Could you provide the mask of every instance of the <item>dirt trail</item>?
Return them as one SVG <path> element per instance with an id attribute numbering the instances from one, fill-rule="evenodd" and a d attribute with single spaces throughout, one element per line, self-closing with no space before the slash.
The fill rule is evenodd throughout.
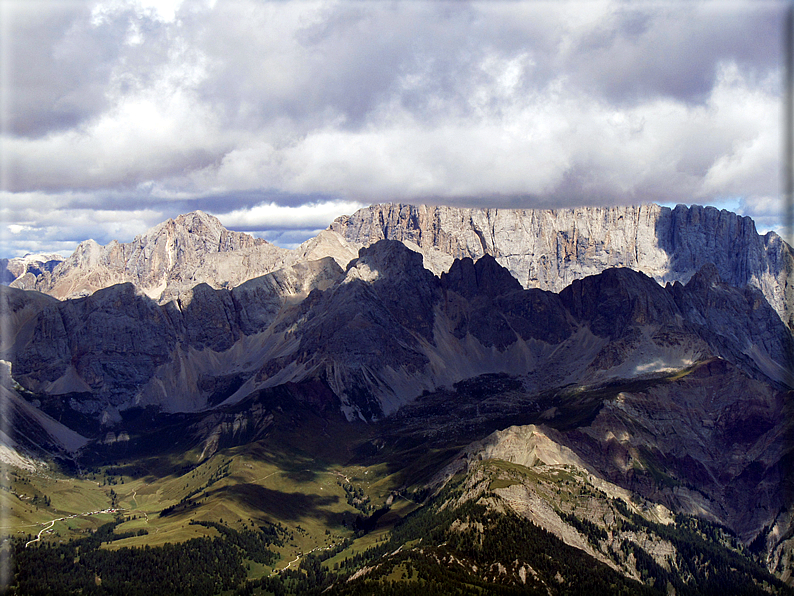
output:
<path id="1" fill-rule="evenodd" d="M 274 475 L 282 472 L 281 470 L 277 470 L 277 471 L 271 473 L 267 475 L 260 478 L 258 478 L 252 481 L 252 483 L 254 483 L 259 482 L 268 478 L 269 478 Z"/>
<path id="2" fill-rule="evenodd" d="M 40 541 L 43 533 L 51 531 L 56 522 L 79 517 L 110 513 L 115 513 L 119 511 L 123 511 L 123 509 L 110 509 L 109 509 L 80 513 L 57 518 L 43 523 L 45 524 L 49 524 L 49 527 L 45 527 L 39 532 L 36 538 L 26 543 L 26 549 L 29 545 Z"/>
<path id="3" fill-rule="evenodd" d="M 38 534 L 36 538 L 26 543 L 25 547 L 27 548 L 31 543 L 39 542 L 43 533 L 51 530 L 55 523 L 58 521 L 65 519 L 66 518 L 58 518 L 45 523 L 51 524 L 49 526 L 42 529 Z"/>
<path id="4" fill-rule="evenodd" d="M 279 574 L 284 571 L 288 569 L 295 563 L 299 562 L 304 555 L 299 553 L 294 560 L 289 562 L 286 566 L 280 569 L 274 569 L 270 575 L 272 577 Z M 337 545 L 334 543 L 326 547 L 322 547 L 320 546 L 316 547 L 307 553 L 305 554 L 311 554 L 317 551 L 324 550 L 329 550 Z"/>
<path id="5" fill-rule="evenodd" d="M 294 560 L 289 562 L 286 567 L 283 568 L 279 570 L 274 570 L 270 575 L 271 577 L 280 573 L 290 568 L 293 563 L 297 563 L 301 559 L 302 555 L 298 555 Z"/>

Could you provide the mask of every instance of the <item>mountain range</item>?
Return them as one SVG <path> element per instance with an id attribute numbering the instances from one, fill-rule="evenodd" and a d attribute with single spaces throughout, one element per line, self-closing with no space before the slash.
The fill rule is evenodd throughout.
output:
<path id="1" fill-rule="evenodd" d="M 337 532 L 362 541 L 380 530 L 391 550 L 377 550 L 339 576 L 323 575 L 323 589 L 379 592 L 387 579 L 411 587 L 410 565 L 423 569 L 425 584 L 503 586 L 556 594 L 580 580 L 576 566 L 544 569 L 538 555 L 514 548 L 495 557 L 487 545 L 488 527 L 532 533 L 597 565 L 616 594 L 625 580 L 628 593 L 710 593 L 722 570 L 745 591 L 788 593 L 794 548 L 792 507 L 792 374 L 791 247 L 773 233 L 759 236 L 751 219 L 713 208 L 644 206 L 544 211 L 377 205 L 335 220 L 329 228 L 292 251 L 226 228 L 202 211 L 178 216 L 123 244 L 83 242 L 67 260 L 24 268 L 2 292 L 4 327 L 0 356 L 6 364 L 0 391 L 14 422 L 1 436 L 3 460 L 33 477 L 56 473 L 84 480 L 86 467 L 125 478 L 131 488 L 124 509 L 176 519 L 217 523 L 210 513 L 221 504 L 242 529 L 254 519 L 281 524 L 298 533 L 306 518 L 324 519 L 325 537 Z M 332 474 L 346 482 L 288 491 L 315 504 L 286 514 L 273 490 L 244 474 L 267 460 L 285 477 L 301 477 L 289 462 L 303 458 L 312 474 Z M 200 469 L 239 470 L 201 488 L 192 485 Z M 348 505 L 323 501 L 318 490 L 344 494 Z M 249 589 L 277 590 L 262 576 L 249 579 Z M 166 470 L 149 460 L 168 456 L 183 462 Z M 137 495 L 153 484 L 161 486 L 144 506 Z M 320 544 L 322 535 L 308 532 L 306 544 Z M 20 519 L 35 512 L 15 502 Z M 428 551 L 421 536 L 440 539 Z M 320 435 L 338 443 L 330 454 Z M 354 523 L 345 517 L 345 507 L 361 517 Z M 350 482 L 354 467 L 362 481 Z"/>
<path id="2" fill-rule="evenodd" d="M 327 229 L 294 250 L 283 249 L 241 233 L 227 231 L 215 217 L 198 211 L 168 220 L 125 244 L 114 241 L 104 247 L 91 240 L 81 243 L 71 256 L 58 264 L 56 256 L 28 273 L 19 266 L 6 266 L 7 276 L 18 275 L 10 286 L 44 292 L 61 299 L 81 296 L 114 284 L 130 282 L 161 304 L 199 283 L 207 283 L 215 288 L 228 287 L 295 263 L 330 256 L 343 267 L 356 256 L 359 249 L 382 239 L 398 240 L 424 257 L 424 266 L 437 275 L 449 269 L 455 258 L 493 256 L 527 289 L 536 288 L 558 292 L 575 280 L 616 266 L 639 270 L 662 284 L 677 281 L 685 283 L 708 261 L 715 265 L 724 282 L 739 287 L 749 284 L 760 289 L 773 308 L 789 323 L 788 311 L 793 291 L 784 284 L 794 264 L 791 248 L 775 232 L 759 235 L 751 218 L 710 207 L 678 205 L 674 210 L 656 205 L 550 210 L 471 209 L 437 206 L 387 204 L 372 206 L 336 219 Z"/>

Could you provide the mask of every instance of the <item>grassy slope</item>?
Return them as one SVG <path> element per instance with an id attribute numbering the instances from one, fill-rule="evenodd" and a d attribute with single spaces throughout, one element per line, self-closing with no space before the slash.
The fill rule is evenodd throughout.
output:
<path id="1" fill-rule="evenodd" d="M 382 507 L 393 490 L 401 484 L 386 464 L 362 465 L 354 449 L 377 431 L 374 427 L 321 418 L 305 411 L 277 425 L 264 440 L 223 450 L 198 464 L 198 449 L 147 458 L 114 461 L 112 466 L 98 466 L 79 479 L 53 472 L 31 473 L 17 470 L 10 483 L 12 492 L 0 491 L 0 502 L 10 513 L 4 533 L 13 535 L 36 534 L 54 518 L 111 508 L 111 489 L 117 494 L 117 508 L 126 520 L 116 528 L 116 533 L 145 530 L 147 534 L 116 540 L 103 548 L 152 546 L 185 541 L 193 537 L 218 535 L 214 529 L 190 524 L 190 520 L 221 522 L 238 529 L 256 527 L 264 523 L 282 523 L 289 531 L 288 541 L 277 549 L 281 558 L 274 568 L 279 569 L 300 555 L 332 546 L 353 535 L 353 523 L 362 512 L 347 503 L 343 483 L 363 490 L 373 508 Z M 42 537 L 46 540 L 61 540 L 79 537 L 112 519 L 112 513 L 65 519 Z M 270 567 L 252 565 L 251 577 L 271 573 Z M 176 506 L 176 512 L 160 517 L 162 509 Z M 32 495 L 39 495 L 39 506 L 31 504 Z M 43 505 L 45 494 L 52 500 L 50 508 Z M 393 512 L 389 516 L 391 523 L 398 518 Z M 185 500 L 193 506 L 179 508 Z"/>
<path id="2" fill-rule="evenodd" d="M 430 440 L 425 436 L 424 411 L 414 412 L 412 420 L 420 420 L 419 434 L 403 422 L 379 424 L 350 423 L 331 417 L 320 417 L 308 408 L 299 407 L 282 415 L 265 439 L 219 452 L 205 461 L 198 462 L 200 451 L 195 445 L 173 444 L 169 454 L 167 436 L 179 434 L 178 420 L 146 442 L 152 452 L 126 460 L 120 457 L 110 466 L 97 466 L 79 479 L 51 473 L 32 474 L 20 471 L 12 489 L 22 499 L 0 490 L 0 496 L 10 514 L 8 532 L 36 533 L 49 519 L 111 507 L 111 488 L 117 495 L 117 505 L 126 517 L 136 517 L 117 527 L 117 532 L 145 529 L 149 534 L 117 541 L 112 547 L 154 545 L 185 540 L 198 535 L 213 535 L 209 529 L 189 525 L 189 520 L 224 521 L 241 527 L 264 522 L 280 522 L 293 530 L 293 538 L 283 550 L 283 559 L 352 535 L 351 525 L 361 512 L 347 504 L 341 481 L 363 489 L 375 509 L 383 506 L 391 493 L 401 488 L 408 493 L 420 489 L 436 471 L 470 441 L 491 430 L 489 424 L 447 432 Z M 56 523 L 51 536 L 66 538 L 100 525 L 108 516 L 89 516 Z M 593 395 L 545 397 L 563 412 L 593 410 Z M 194 507 L 160 518 L 160 510 L 177 505 L 186 498 L 196 503 Z M 486 383 L 473 394 L 468 386 L 459 390 L 467 400 L 481 400 L 491 387 Z M 396 507 L 380 524 L 389 526 L 412 507 L 407 500 L 404 507 Z M 49 495 L 52 506 L 32 505 L 30 497 Z M 562 415 L 558 418 L 568 426 L 570 416 Z M 105 478 L 112 478 L 112 485 L 104 485 Z"/>

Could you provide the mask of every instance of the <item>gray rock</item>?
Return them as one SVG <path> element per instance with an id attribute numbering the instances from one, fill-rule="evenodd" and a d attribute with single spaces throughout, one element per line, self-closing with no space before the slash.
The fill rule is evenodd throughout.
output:
<path id="1" fill-rule="evenodd" d="M 329 227 L 353 245 L 368 245 L 385 238 L 413 243 L 425 255 L 425 263 L 432 269 L 440 252 L 456 258 L 470 257 L 475 260 L 486 254 L 494 257 L 526 288 L 537 288 L 558 292 L 576 280 L 599 273 L 608 268 L 625 267 L 642 272 L 662 284 L 675 281 L 686 282 L 706 263 L 713 262 L 724 282 L 737 287 L 751 285 L 761 290 L 768 301 L 789 327 L 794 327 L 789 310 L 794 298 L 794 287 L 786 284 L 787 277 L 794 269 L 793 249 L 772 232 L 760 237 L 751 219 L 711 207 L 678 205 L 674 210 L 656 205 L 598 207 L 552 210 L 472 209 L 437 206 L 386 204 L 372 206 L 336 220 Z M 434 272 L 438 274 L 447 269 L 442 264 Z"/>
<path id="2" fill-rule="evenodd" d="M 83 296 L 110 285 L 130 282 L 147 295 L 164 303 L 202 282 L 216 288 L 231 286 L 278 269 L 287 264 L 289 251 L 242 233 L 226 230 L 216 218 L 198 211 L 165 221 L 129 243 L 112 242 L 102 247 L 91 239 L 81 243 L 72 255 L 49 272 L 44 272 L 36 278 L 35 289 L 62 299 Z"/>
<path id="3" fill-rule="evenodd" d="M 23 257 L 8 259 L 0 259 L 0 284 L 5 285 L 13 284 L 16 287 L 22 289 L 32 289 L 35 284 L 36 278 L 46 272 L 51 272 L 59 263 L 63 261 L 63 257 L 57 254 L 29 254 Z"/>
<path id="4" fill-rule="evenodd" d="M 342 275 L 341 269 L 332 259 L 304 264 L 248 282 L 234 291 L 213 289 L 201 283 L 164 306 L 141 293 L 129 282 L 100 290 L 86 297 L 60 302 L 42 294 L 6 288 L 3 295 L 11 311 L 19 313 L 10 321 L 17 327 L 11 335 L 17 340 L 3 352 L 13 364 L 13 377 L 32 392 L 54 395 L 87 392 L 102 404 L 96 411 L 101 414 L 107 407 L 130 406 L 150 383 L 184 386 L 172 396 L 167 392 L 160 395 L 158 405 L 166 410 L 194 409 L 206 406 L 205 392 L 198 387 L 202 376 L 225 374 L 226 362 L 211 358 L 193 377 L 185 378 L 177 373 L 184 368 L 184 357 L 201 360 L 201 353 L 221 353 L 229 350 L 246 336 L 264 332 L 275 319 L 280 309 L 291 299 L 302 299 L 312 288 L 325 286 Z M 193 395 L 187 407 L 182 394 Z"/>

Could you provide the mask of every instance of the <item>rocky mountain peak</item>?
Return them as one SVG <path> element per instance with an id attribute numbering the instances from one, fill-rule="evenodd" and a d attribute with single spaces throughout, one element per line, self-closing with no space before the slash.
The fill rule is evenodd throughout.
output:
<path id="1" fill-rule="evenodd" d="M 707 289 L 722 282 L 718 269 L 713 263 L 706 263 L 699 271 L 695 273 L 686 285 L 687 288 L 692 290 Z"/>
<path id="2" fill-rule="evenodd" d="M 496 296 L 510 292 L 521 290 L 522 286 L 510 273 L 508 269 L 499 264 L 497 260 L 491 255 L 483 255 L 474 265 L 478 286 L 481 292 Z"/>
<path id="3" fill-rule="evenodd" d="M 406 321 L 406 326 L 412 330 L 427 338 L 432 338 L 433 320 L 433 306 L 439 295 L 439 281 L 431 272 L 424 268 L 422 255 L 411 250 L 399 241 L 382 240 L 369 247 L 360 249 L 359 257 L 348 265 L 345 282 L 349 283 L 355 280 L 360 280 L 368 283 L 368 290 L 376 295 L 385 307 L 399 320 Z"/>
<path id="4" fill-rule="evenodd" d="M 183 292 L 202 282 L 215 288 L 233 286 L 291 264 L 290 252 L 244 233 L 227 230 L 217 218 L 199 210 L 166 221 L 151 228 L 128 243 L 111 242 L 105 247 L 92 240 L 82 242 L 71 256 L 52 270 L 36 277 L 34 288 L 59 298 L 72 298 L 87 295 L 98 289 L 120 283 L 131 282 L 145 294 L 162 302 L 168 302 Z"/>
<path id="5" fill-rule="evenodd" d="M 621 336 L 631 325 L 644 325 L 667 321 L 676 315 L 677 309 L 674 301 L 659 284 L 647 276 L 627 268 L 621 269 L 609 269 L 600 274 L 575 281 L 560 293 L 560 298 L 567 308 L 578 318 L 589 321 L 591 329 L 596 335 L 614 338 Z"/>
<path id="6" fill-rule="evenodd" d="M 493 256 L 485 255 L 475 262 L 470 257 L 466 257 L 455 261 L 449 271 L 441 275 L 441 282 L 444 289 L 454 291 L 468 299 L 478 295 L 494 297 L 523 289 L 521 285 L 510 273 L 506 268 L 499 264 Z"/>
<path id="7" fill-rule="evenodd" d="M 334 221 L 329 228 L 354 246 L 368 245 L 381 239 L 396 239 L 413 245 L 425 256 L 425 262 L 437 275 L 448 270 L 452 259 L 468 257 L 475 261 L 484 255 L 490 255 L 525 287 L 558 292 L 575 281 L 610 268 L 626 267 L 643 272 L 661 284 L 678 281 L 685 283 L 706 263 L 712 262 L 723 281 L 735 287 L 756 286 L 782 319 L 794 327 L 789 310 L 794 301 L 794 286 L 785 282 L 794 270 L 794 252 L 775 234 L 759 235 L 751 218 L 711 207 L 679 205 L 674 209 L 657 205 L 594 207 L 549 210 L 517 209 L 478 209 L 441 206 L 417 206 L 388 204 L 371 206 Z"/>
<path id="8" fill-rule="evenodd" d="M 358 258 L 354 259 L 348 263 L 347 270 L 349 275 L 372 281 L 376 279 L 383 280 L 387 278 L 398 279 L 408 279 L 420 276 L 432 275 L 424 268 L 422 255 L 409 249 L 401 242 L 390 240 L 381 240 L 369 246 L 360 249 Z"/>
<path id="9" fill-rule="evenodd" d="M 200 210 L 198 210 L 185 214 L 179 215 L 174 221 L 176 225 L 184 227 L 189 233 L 199 233 L 203 230 L 211 231 L 214 235 L 219 236 L 224 227 L 217 218 Z"/>
<path id="10" fill-rule="evenodd" d="M 67 260 L 72 262 L 87 261 L 95 263 L 99 256 L 102 247 L 93 239 L 88 239 L 81 242 Z"/>
<path id="11" fill-rule="evenodd" d="M 227 230 L 217 218 L 201 211 L 194 211 L 169 220 L 152 228 L 142 235 L 137 237 L 133 242 L 138 243 L 159 245 L 160 244 L 169 245 L 170 250 L 175 251 L 173 257 L 179 257 L 187 250 L 195 250 L 207 253 L 223 252 L 268 244 L 265 240 L 252 237 L 246 234 Z M 171 265 L 175 264 L 172 258 Z M 181 247 L 182 251 L 177 250 Z"/>

